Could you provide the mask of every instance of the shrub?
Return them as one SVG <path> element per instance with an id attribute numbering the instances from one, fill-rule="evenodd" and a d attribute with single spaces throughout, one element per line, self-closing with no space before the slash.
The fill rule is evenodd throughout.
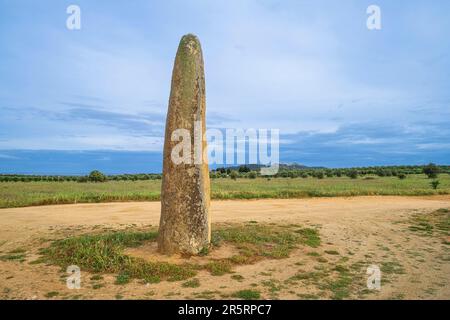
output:
<path id="1" fill-rule="evenodd" d="M 348 177 L 350 177 L 352 179 L 357 179 L 358 175 L 358 172 L 355 170 L 351 170 L 347 173 Z"/>
<path id="2" fill-rule="evenodd" d="M 257 173 L 255 171 L 251 171 L 248 175 L 249 178 L 251 179 L 255 179 L 257 177 Z"/>
<path id="3" fill-rule="evenodd" d="M 384 170 L 380 168 L 376 169 L 376 175 L 380 176 L 378 177 L 382 177 L 386 176 L 386 174 Z"/>
<path id="4" fill-rule="evenodd" d="M 397 176 L 398 178 L 402 180 L 406 178 L 406 174 L 402 173 L 398 173 Z"/>
<path id="5" fill-rule="evenodd" d="M 95 170 L 91 172 L 88 177 L 88 180 L 92 182 L 103 182 L 107 181 L 107 177 L 104 174 L 97 170 Z"/>
<path id="6" fill-rule="evenodd" d="M 428 178 L 432 179 L 437 178 L 438 172 L 439 174 L 439 169 L 435 164 L 431 163 L 429 164 L 423 168 L 423 173 L 428 176 Z"/>
<path id="7" fill-rule="evenodd" d="M 237 179 L 239 175 L 236 171 L 234 171 L 234 170 L 230 172 L 230 178 L 233 180 L 237 180 Z"/>
<path id="8" fill-rule="evenodd" d="M 78 182 L 83 183 L 87 182 L 89 181 L 87 176 L 81 176 L 83 177 L 79 177 L 77 180 Z"/>
<path id="9" fill-rule="evenodd" d="M 210 177 L 211 179 L 215 179 L 218 178 L 218 174 L 215 172 L 210 172 Z"/>
<path id="10" fill-rule="evenodd" d="M 249 167 L 245 166 L 240 166 L 239 169 L 239 173 L 247 173 L 251 171 Z"/>
<path id="11" fill-rule="evenodd" d="M 435 191 L 438 187 L 440 183 L 439 180 L 435 180 L 430 183 L 430 184 Z"/>

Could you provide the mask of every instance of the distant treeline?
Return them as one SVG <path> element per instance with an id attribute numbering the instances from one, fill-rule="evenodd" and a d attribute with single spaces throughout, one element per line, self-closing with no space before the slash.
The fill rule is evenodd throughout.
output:
<path id="1" fill-rule="evenodd" d="M 439 166 L 432 163 L 427 165 L 405 166 L 386 166 L 366 167 L 344 168 L 333 168 L 335 169 L 317 167 L 313 168 L 302 166 L 296 164 L 290 165 L 281 165 L 277 174 L 271 177 L 278 178 L 278 177 L 289 178 L 305 178 L 312 177 L 320 179 L 327 177 L 341 177 L 346 176 L 355 179 L 359 176 L 375 176 L 384 177 L 395 176 L 402 179 L 411 174 L 425 174 L 430 178 L 435 178 L 441 173 L 450 174 L 450 166 Z M 259 175 L 260 168 L 255 169 L 248 166 L 242 166 L 230 168 L 219 168 L 211 172 L 211 178 L 224 178 L 228 177 L 235 178 L 243 177 L 248 178 L 254 178 Z"/>
<path id="2" fill-rule="evenodd" d="M 38 182 L 42 181 L 55 182 L 64 182 L 68 181 L 79 182 L 94 182 L 117 181 L 126 181 L 149 180 L 156 180 L 161 179 L 162 175 L 160 174 L 133 174 L 111 175 L 105 175 L 99 171 L 92 171 L 89 175 L 85 176 L 75 176 L 53 175 L 8 175 L 0 174 L 0 182 Z"/>
<path id="3" fill-rule="evenodd" d="M 311 177 L 321 179 L 328 177 L 348 177 L 356 180 L 360 176 L 373 176 L 386 177 L 395 176 L 400 179 L 404 179 L 411 174 L 425 174 L 430 178 L 436 178 L 438 174 L 450 174 L 450 166 L 439 166 L 431 163 L 427 165 L 415 166 L 396 166 L 341 168 L 332 169 L 319 167 L 315 168 L 308 167 L 295 164 L 291 165 L 281 164 L 278 173 L 270 178 L 306 178 Z M 44 175 L 22 175 L 0 174 L 0 182 L 37 182 L 41 181 L 56 182 L 72 181 L 81 183 L 88 182 L 123 181 L 152 180 L 157 180 L 162 178 L 162 174 L 134 174 L 106 175 L 96 170 L 85 176 Z M 218 168 L 211 171 L 209 176 L 213 179 L 220 178 L 232 178 L 230 179 L 245 178 L 253 179 L 260 176 L 260 165 L 243 165 L 238 167 Z"/>

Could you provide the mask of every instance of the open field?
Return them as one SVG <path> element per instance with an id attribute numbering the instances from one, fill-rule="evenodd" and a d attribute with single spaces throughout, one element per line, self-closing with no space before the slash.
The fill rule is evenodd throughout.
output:
<path id="1" fill-rule="evenodd" d="M 404 196 L 450 194 L 450 174 L 440 174 L 438 179 L 440 184 L 436 191 L 430 185 L 431 180 L 424 175 L 418 174 L 416 175 L 409 175 L 403 181 L 396 177 L 389 177 L 367 176 L 356 179 L 345 177 L 337 177 L 320 179 L 314 178 L 273 178 L 269 180 L 264 178 L 232 180 L 228 178 L 222 178 L 212 179 L 212 199 L 253 199 L 272 198 L 277 199 L 319 197 L 350 196 L 379 195 L 400 195 Z M 57 182 L 0 182 L 0 208 L 55 204 L 86 203 L 128 201 L 158 201 L 160 196 L 160 180 L 147 180 L 143 181 L 111 181 L 100 183 Z"/>
<path id="2" fill-rule="evenodd" d="M 418 197 L 383 196 L 244 201 L 213 201 L 211 206 L 213 223 L 213 248 L 203 256 L 187 257 L 158 255 L 154 241 L 160 214 L 160 202 L 82 204 L 0 209 L 0 299 L 207 299 L 236 298 L 261 299 L 450 299 L 450 195 Z M 65 266 L 75 263 L 81 267 L 81 289 L 67 289 Z M 366 286 L 366 268 L 376 264 L 381 270 L 381 291 L 368 290 Z"/>

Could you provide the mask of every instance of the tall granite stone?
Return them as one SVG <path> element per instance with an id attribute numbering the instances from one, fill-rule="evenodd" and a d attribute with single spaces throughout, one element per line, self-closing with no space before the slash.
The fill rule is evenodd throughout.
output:
<path id="1" fill-rule="evenodd" d="M 206 142 L 205 133 L 206 129 L 205 116 L 206 109 L 204 67 L 202 52 L 200 42 L 196 36 L 189 34 L 182 37 L 178 49 L 173 70 L 170 96 L 167 116 L 163 157 L 163 170 L 161 200 L 161 214 L 159 231 L 158 246 L 160 252 L 166 254 L 179 253 L 196 254 L 209 245 L 211 236 L 209 207 L 210 203 L 210 185 L 209 172 L 206 153 Z M 191 155 L 181 153 L 184 158 L 192 160 L 179 163 L 173 159 L 173 154 L 177 155 L 179 151 L 176 146 L 180 144 L 181 139 L 174 138 L 174 131 L 184 129 L 185 133 L 189 133 L 190 141 L 184 141 L 189 142 Z"/>

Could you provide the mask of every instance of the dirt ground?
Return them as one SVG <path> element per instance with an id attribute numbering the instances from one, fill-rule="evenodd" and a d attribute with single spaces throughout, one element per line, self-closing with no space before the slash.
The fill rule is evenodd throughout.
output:
<path id="1" fill-rule="evenodd" d="M 259 290 L 263 299 L 327 299 L 332 296 L 319 284 L 321 280 L 309 281 L 285 281 L 296 274 L 316 272 L 339 265 L 359 266 L 360 285 L 351 287 L 348 298 L 359 299 L 450 299 L 450 273 L 449 248 L 440 237 L 422 237 L 408 229 L 410 217 L 419 214 L 425 215 L 440 208 L 450 208 L 450 196 L 418 197 L 376 197 L 370 197 L 275 200 L 212 201 L 212 223 L 240 223 L 254 221 L 259 223 L 292 224 L 319 228 L 322 244 L 319 248 L 299 247 L 288 258 L 280 260 L 264 260 L 252 265 L 237 266 L 233 275 L 213 276 L 206 271 L 200 271 L 196 277 L 201 285 L 196 288 L 183 287 L 181 282 L 162 281 L 156 284 L 148 284 L 136 279 L 125 285 L 115 285 L 115 275 L 104 275 L 100 286 L 95 286 L 97 282 L 89 279 L 92 275 L 82 271 L 82 288 L 77 290 L 66 288 L 65 274 L 59 267 L 28 263 L 39 258 L 38 249 L 50 240 L 97 230 L 139 228 L 158 225 L 161 205 L 157 202 L 138 202 L 62 205 L 6 209 L 0 209 L 0 256 L 18 248 L 26 250 L 25 261 L 0 261 L 0 299 L 173 299 L 196 298 L 214 299 L 229 298 L 234 291 L 245 289 Z M 373 265 L 400 266 L 401 272 L 394 272 L 388 268 L 382 274 L 380 290 L 366 290 L 366 267 Z M 129 254 L 141 256 L 149 251 L 149 259 L 158 258 L 153 246 L 130 250 Z M 232 253 L 232 248 L 224 247 L 214 254 L 221 257 Z M 170 262 L 177 261 L 178 257 L 170 257 Z"/>

